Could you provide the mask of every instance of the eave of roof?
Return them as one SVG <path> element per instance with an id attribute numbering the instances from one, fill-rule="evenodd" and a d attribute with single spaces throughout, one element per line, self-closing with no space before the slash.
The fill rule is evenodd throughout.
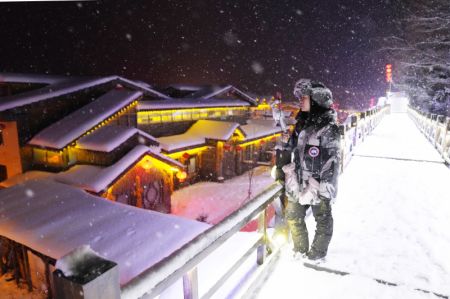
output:
<path id="1" fill-rule="evenodd" d="M 33 137 L 29 142 L 30 145 L 38 146 L 46 148 L 61 150 L 68 145 L 103 121 L 142 96 L 142 92 L 138 91 L 117 90 L 113 89 L 92 102 L 84 106 L 46 128 Z"/>

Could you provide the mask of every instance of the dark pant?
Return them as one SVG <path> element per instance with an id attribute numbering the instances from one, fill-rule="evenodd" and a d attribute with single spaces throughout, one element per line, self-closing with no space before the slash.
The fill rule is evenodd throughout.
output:
<path id="1" fill-rule="evenodd" d="M 294 245 L 294 251 L 298 251 L 302 253 L 306 253 L 309 251 L 316 255 L 325 256 L 333 233 L 333 220 L 331 210 L 330 200 L 322 199 L 319 205 L 301 205 L 297 202 L 293 202 L 289 201 L 286 208 L 286 216 L 291 233 Z M 312 212 L 316 222 L 316 229 L 314 239 L 310 251 L 309 248 L 309 244 L 308 233 L 305 221 L 306 212 L 311 206 Z"/>

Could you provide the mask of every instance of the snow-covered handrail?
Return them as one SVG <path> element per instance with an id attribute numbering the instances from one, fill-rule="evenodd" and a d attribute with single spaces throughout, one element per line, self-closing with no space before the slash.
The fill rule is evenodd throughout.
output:
<path id="1" fill-rule="evenodd" d="M 213 251 L 227 240 L 267 207 L 270 203 L 280 195 L 282 191 L 282 187 L 279 183 L 274 183 L 243 206 L 218 224 L 210 228 L 179 249 L 168 256 L 127 283 L 121 290 L 121 298 L 128 299 L 135 298 L 139 298 L 145 295 L 148 299 L 156 296 L 169 286 L 193 269 Z"/>
<path id="2" fill-rule="evenodd" d="M 351 114 L 348 117 L 340 126 L 341 140 L 341 154 L 342 158 L 340 167 L 342 173 L 350 161 L 353 155 L 355 147 L 356 147 L 365 140 L 365 137 L 369 135 L 381 121 L 382 117 L 386 114 L 390 107 L 385 106 L 384 108 L 378 107 L 372 109 Z"/>
<path id="3" fill-rule="evenodd" d="M 447 164 L 450 164 L 450 118 L 443 115 L 432 114 L 418 110 L 410 106 L 408 109 L 408 113 L 415 123 L 420 130 L 434 146 L 438 151 L 441 155 Z"/>

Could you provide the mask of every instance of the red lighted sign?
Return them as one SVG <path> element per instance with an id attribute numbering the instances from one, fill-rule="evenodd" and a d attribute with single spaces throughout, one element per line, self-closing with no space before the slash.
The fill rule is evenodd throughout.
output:
<path id="1" fill-rule="evenodd" d="M 390 64 L 386 64 L 386 82 L 392 82 L 392 65 Z"/>

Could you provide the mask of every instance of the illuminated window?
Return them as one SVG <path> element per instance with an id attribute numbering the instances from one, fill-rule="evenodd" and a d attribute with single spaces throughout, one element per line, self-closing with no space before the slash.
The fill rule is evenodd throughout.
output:
<path id="1" fill-rule="evenodd" d="M 196 111 L 193 111 L 192 114 L 192 119 L 195 120 L 199 119 L 200 118 L 200 114 Z"/>
<path id="2" fill-rule="evenodd" d="M 254 144 L 250 144 L 245 147 L 245 152 L 244 159 L 247 160 L 252 160 L 253 158 Z"/>
<path id="3" fill-rule="evenodd" d="M 164 122 L 171 122 L 172 120 L 172 114 L 170 113 L 161 113 L 161 121 Z"/>
<path id="4" fill-rule="evenodd" d="M 34 162 L 40 163 L 59 164 L 62 162 L 62 158 L 60 154 L 58 152 L 54 152 L 36 148 L 33 148 L 33 158 Z"/>
<path id="5" fill-rule="evenodd" d="M 196 157 L 191 157 L 189 160 L 187 170 L 188 170 L 188 174 L 193 175 L 191 174 L 195 174 L 196 168 Z"/>
<path id="6" fill-rule="evenodd" d="M 148 115 L 142 114 L 138 114 L 138 123 L 142 124 L 146 124 L 150 122 L 149 121 Z"/>
<path id="7" fill-rule="evenodd" d="M 244 115 L 246 111 L 244 110 L 235 110 L 234 109 L 233 114 L 238 115 Z"/>
<path id="8" fill-rule="evenodd" d="M 161 115 L 156 113 L 154 114 L 149 114 L 148 117 L 148 123 L 161 123 Z"/>
<path id="9" fill-rule="evenodd" d="M 183 119 L 183 114 L 180 112 L 174 112 L 172 116 L 174 122 L 175 121 L 182 121 Z"/>
<path id="10" fill-rule="evenodd" d="M 59 153 L 56 153 L 48 151 L 47 154 L 47 162 L 51 164 L 57 164 L 61 163 L 61 155 L 60 157 Z"/>
<path id="11" fill-rule="evenodd" d="M 187 111 L 183 112 L 183 120 L 192 120 L 191 113 Z"/>
<path id="12" fill-rule="evenodd" d="M 224 109 L 226 108 L 204 108 L 202 109 L 184 109 L 173 111 L 175 110 L 155 111 L 147 111 L 138 113 L 138 123 L 143 124 L 148 124 L 166 122 L 172 122 L 187 121 L 203 119 L 212 118 L 221 118 L 228 115 L 245 115 L 246 110 L 242 108 Z"/>
<path id="13" fill-rule="evenodd" d="M 33 160 L 36 162 L 45 163 L 46 161 L 46 151 L 41 149 L 33 148 Z"/>

